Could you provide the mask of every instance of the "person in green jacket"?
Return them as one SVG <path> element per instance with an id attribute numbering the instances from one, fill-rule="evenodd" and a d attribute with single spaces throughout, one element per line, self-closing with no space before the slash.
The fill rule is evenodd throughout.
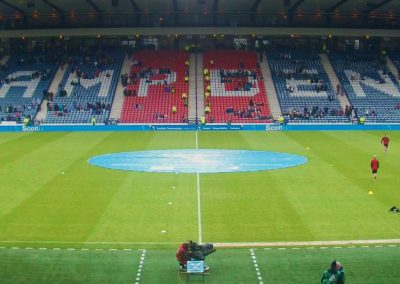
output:
<path id="1" fill-rule="evenodd" d="M 338 261 L 334 260 L 331 264 L 330 268 L 325 271 L 321 279 L 321 284 L 328 284 L 332 283 L 339 284 L 344 284 L 345 282 L 345 275 L 343 267 Z"/>

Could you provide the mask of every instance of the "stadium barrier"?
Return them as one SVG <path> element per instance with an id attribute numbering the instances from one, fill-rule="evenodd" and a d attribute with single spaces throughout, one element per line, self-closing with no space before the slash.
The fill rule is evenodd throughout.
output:
<path id="1" fill-rule="evenodd" d="M 101 132 L 124 131 L 343 131 L 382 130 L 380 131 L 400 130 L 400 124 L 367 124 L 363 125 L 355 124 L 289 124 L 285 125 L 275 124 L 234 124 L 230 125 L 222 124 L 197 125 L 177 124 L 131 124 L 109 125 L 95 125 L 95 126 L 87 124 L 83 125 L 58 125 L 43 124 L 41 125 L 32 126 L 18 125 L 10 125 L 0 126 L 0 132 Z"/>

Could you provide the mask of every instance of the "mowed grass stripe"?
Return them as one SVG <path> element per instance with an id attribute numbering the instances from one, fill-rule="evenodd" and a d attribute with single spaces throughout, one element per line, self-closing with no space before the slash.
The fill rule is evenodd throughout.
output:
<path id="1" fill-rule="evenodd" d="M 285 193 L 284 197 L 279 200 L 274 199 L 279 191 L 271 192 L 271 200 L 264 200 L 268 184 L 259 183 L 264 179 L 256 177 L 252 174 L 227 174 L 225 178 L 219 178 L 209 182 L 219 185 L 213 191 L 210 200 L 215 198 L 214 193 L 226 188 L 225 197 L 211 204 L 219 204 L 210 213 L 211 219 L 219 220 L 219 216 L 215 212 L 225 211 L 220 225 L 231 230 L 242 228 L 237 234 L 251 234 L 246 226 L 242 227 L 241 219 L 249 212 L 255 211 L 248 220 L 253 225 L 258 218 L 264 218 L 265 222 L 258 226 L 252 227 L 259 237 L 261 231 L 276 241 L 285 240 L 287 236 L 292 234 L 293 240 L 325 240 L 362 238 L 373 239 L 381 237 L 390 238 L 396 237 L 396 230 L 392 226 L 386 232 L 371 230 L 371 226 L 377 226 L 385 220 L 393 225 L 393 216 L 387 214 L 387 209 L 385 205 L 367 195 L 369 185 L 371 181 L 369 172 L 364 175 L 365 186 L 352 179 L 358 171 L 358 167 L 348 167 L 349 175 L 335 168 L 343 166 L 337 160 L 346 161 L 346 157 L 354 153 L 351 148 L 344 147 L 344 154 L 340 152 L 335 154 L 335 150 L 343 145 L 338 141 L 332 141 L 331 136 L 324 133 L 287 132 L 289 133 L 264 133 L 260 135 L 243 133 L 247 141 L 256 141 L 253 147 L 257 150 L 268 147 L 276 151 L 290 150 L 294 153 L 303 154 L 311 160 L 306 165 L 290 169 L 257 173 L 269 181 L 278 180 L 279 185 L 275 188 Z M 303 234 L 306 230 L 291 226 L 291 220 L 297 220 L 295 216 L 300 216 L 301 222 L 296 222 L 300 227 L 304 225 L 313 234 Z M 292 210 L 272 210 L 278 204 L 291 203 Z M 231 136 L 229 132 L 225 140 L 219 140 L 221 144 L 236 140 L 237 133 Z M 233 198 L 237 203 L 231 203 L 231 197 L 236 188 L 241 188 L 242 194 Z M 287 226 L 286 234 L 281 233 L 277 234 L 275 228 Z M 250 204 L 244 203 L 248 195 L 254 198 L 254 203 Z M 338 212 L 335 216 L 336 221 L 330 221 L 333 212 Z M 357 139 L 366 139 L 360 132 Z M 347 132 L 339 132 L 338 135 L 346 136 Z M 216 234 L 215 226 L 208 227 Z M 221 235 L 230 235 L 231 231 L 224 234 L 222 229 Z M 230 206 L 234 207 L 235 211 L 230 210 Z M 236 175 L 241 177 L 236 180 Z M 205 201 L 205 207 L 209 203 Z M 279 218 L 283 215 L 283 221 Z"/>
<path id="2" fill-rule="evenodd" d="M 179 242 L 183 239 L 196 239 L 197 226 L 196 203 L 196 178 L 194 174 L 149 173 L 129 172 L 122 172 L 126 179 L 119 186 L 118 190 L 98 221 L 93 231 L 87 239 L 89 241 L 102 241 L 106 240 L 117 241 L 156 242 Z M 178 133 L 163 132 L 144 136 L 148 139 L 142 139 L 141 135 L 134 135 L 134 141 L 139 144 L 141 148 L 150 150 L 155 149 L 165 149 L 162 143 L 171 144 L 170 147 L 182 149 L 195 147 L 194 132 Z M 116 172 L 110 170 L 100 169 L 105 174 Z"/>
<path id="3" fill-rule="evenodd" d="M 87 240 L 90 241 L 103 241 L 108 240 L 113 241 L 164 242 L 180 242 L 182 239 L 191 238 L 195 239 L 197 233 L 196 212 L 195 201 L 196 203 L 196 193 L 195 189 L 196 181 L 194 175 L 180 174 L 171 174 L 161 173 L 155 174 L 126 172 L 127 177 L 114 196 L 108 207 L 104 212 Z"/>
<path id="4" fill-rule="evenodd" d="M 136 269 L 139 263 L 141 251 L 105 251 L 49 250 L 19 250 L 0 250 L 0 282 L 3 283 L 134 283 L 136 276 Z"/>
<path id="5" fill-rule="evenodd" d="M 54 176 L 60 174 L 61 170 L 58 168 L 63 157 L 57 157 L 55 150 L 61 152 L 58 147 L 65 148 L 65 141 L 68 140 L 68 133 L 52 133 L 52 134 L 30 133 L 9 141 L 2 145 L 3 149 L 0 153 L 0 171 L 1 175 L 0 184 L 0 217 L 7 213 L 40 188 L 44 184 Z M 79 151 L 74 156 L 80 156 Z"/>
<path id="6" fill-rule="evenodd" d="M 400 273 L 398 269 L 400 262 L 397 256 L 400 251 L 399 247 L 383 247 L 365 248 L 355 247 L 357 248 L 341 249 L 330 248 L 309 250 L 257 250 L 257 259 L 262 273 L 268 276 L 270 283 L 284 284 L 285 283 L 317 283 L 320 281 L 322 274 L 329 266 L 332 260 L 336 259 L 344 266 L 346 277 L 346 283 L 396 283 L 400 282 Z"/>
<path id="7" fill-rule="evenodd" d="M 275 171 L 263 171 L 252 173 L 204 174 L 201 181 L 202 187 L 202 212 L 204 220 L 203 231 L 204 240 L 214 242 L 247 241 L 276 240 L 278 235 L 280 240 L 291 240 L 299 234 L 308 239 L 312 239 L 312 236 L 288 200 L 284 191 L 280 186 L 281 182 L 276 175 L 280 170 Z M 247 149 L 260 150 L 276 142 L 263 132 L 262 139 L 251 139 L 258 134 L 249 133 L 249 137 L 244 133 L 239 132 L 231 133 L 207 133 L 201 132 L 199 138 L 206 143 L 214 141 L 216 148 L 228 149 L 231 143 L 244 143 L 245 147 L 235 146 L 241 149 Z M 226 135 L 225 139 L 220 139 L 222 134 Z M 286 169 L 292 173 L 294 168 Z M 285 137 L 280 136 L 279 140 Z M 205 146 L 200 142 L 201 147 Z"/>
<path id="8" fill-rule="evenodd" d="M 7 145 L 4 143 L 9 143 L 7 142 L 18 139 L 25 136 L 31 135 L 31 133 L 2 133 L 2 135 L 0 135 L 0 144 L 3 148 L 3 145 Z"/>
<path id="9" fill-rule="evenodd" d="M 367 195 L 368 191 L 379 184 L 372 181 L 369 166 L 370 156 L 364 163 L 365 154 L 357 149 L 365 141 L 369 139 L 367 134 L 363 132 L 312 132 L 300 133 L 292 132 L 288 134 L 305 148 L 310 147 L 310 161 L 306 166 L 310 167 L 304 175 L 310 185 L 297 185 L 298 188 L 309 189 L 313 188 L 320 193 L 312 195 L 316 198 L 308 203 L 303 201 L 309 194 L 302 190 L 294 192 L 289 197 L 301 201 L 300 205 L 306 210 L 300 215 L 309 220 L 308 225 L 313 229 L 316 239 L 331 240 L 330 236 L 336 231 L 337 238 L 346 240 L 354 238 L 358 239 L 395 238 L 398 232 L 395 226 L 384 232 L 377 232 L 374 228 L 378 227 L 383 222 L 393 223 L 393 216 L 387 213 L 388 203 L 384 203 L 376 196 Z M 349 146 L 335 137 L 339 137 L 345 141 L 353 141 Z M 336 225 L 332 227 L 332 212 L 337 212 L 334 216 Z M 360 220 L 352 224 L 351 220 Z M 318 175 L 312 174 L 317 171 Z"/>
<path id="10" fill-rule="evenodd" d="M 68 134 L 66 133 L 59 133 L 56 135 L 53 133 L 32 133 L 30 134 L 13 136 L 15 135 L 11 134 L 14 138 L 1 143 L 2 149 L 5 149 L 7 151 L 0 151 L 0 160 L 2 161 L 0 164 L 0 168 L 6 168 L 9 164 L 14 163 L 20 158 L 39 148 L 43 147 L 45 144 L 50 143 L 59 139 Z M 6 136 L 7 134 L 2 133 Z"/>
<path id="11" fill-rule="evenodd" d="M 39 239 L 46 240 L 50 239 L 65 240 L 85 240 L 103 211 L 111 200 L 112 195 L 117 189 L 119 183 L 123 181 L 122 177 L 117 178 L 107 174 L 108 182 L 103 183 L 89 172 L 97 170 L 87 164 L 87 160 L 94 147 L 102 141 L 115 139 L 107 133 L 94 136 L 89 136 L 84 139 L 74 136 L 85 143 L 78 150 L 75 142 L 71 142 L 64 146 L 64 152 L 57 155 L 66 155 L 66 160 L 57 160 L 57 156 L 49 162 L 62 164 L 64 175 L 56 173 L 38 190 L 8 214 L 0 218 L 0 225 L 2 229 L 0 233 L 0 239 L 8 240 Z"/>

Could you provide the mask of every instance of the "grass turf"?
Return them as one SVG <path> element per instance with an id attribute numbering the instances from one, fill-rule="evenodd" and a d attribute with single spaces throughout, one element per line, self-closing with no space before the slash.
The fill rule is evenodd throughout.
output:
<path id="1" fill-rule="evenodd" d="M 221 249 L 207 259 L 207 263 L 210 267 L 210 274 L 205 276 L 206 283 L 236 284 L 249 283 L 260 283 L 259 276 L 266 283 L 318 283 L 323 272 L 329 265 L 332 260 L 336 259 L 342 263 L 345 269 L 347 283 L 366 283 L 375 284 L 396 283 L 400 282 L 399 259 L 400 247 L 368 247 L 318 248 L 288 248 L 284 250 L 276 248 L 266 250 L 261 248 L 254 250 L 260 275 L 257 275 L 251 254 L 249 249 Z M 186 283 L 187 275 L 178 272 L 174 257 L 174 251 L 170 249 L 148 249 L 137 281 L 141 251 L 94 251 L 46 250 L 0 249 L 0 278 L 3 283 L 133 283 Z M 189 276 L 190 283 L 202 283 L 202 276 Z"/>
<path id="2" fill-rule="evenodd" d="M 178 242 L 189 239 L 198 240 L 197 207 L 197 180 L 194 174 L 143 173 L 108 170 L 91 166 L 86 162 L 90 157 L 100 154 L 138 150 L 195 148 L 195 132 L 136 132 L 132 133 L 55 133 L 1 134 L 0 139 L 0 209 L 0 246 L 62 247 L 95 247 L 97 242 L 110 242 L 102 245 L 111 248 L 158 248 L 173 249 L 167 253 L 173 262 L 173 250 Z M 198 132 L 199 148 L 265 150 L 292 153 L 306 156 L 310 160 L 307 164 L 294 168 L 248 173 L 200 174 L 202 227 L 202 239 L 208 242 L 300 241 L 315 240 L 337 240 L 398 238 L 400 231 L 400 216 L 386 212 L 392 205 L 399 206 L 400 193 L 396 188 L 400 181 L 398 158 L 400 154 L 400 133 L 388 132 L 391 141 L 389 153 L 385 158 L 380 141 L 383 132 Z M 377 182 L 372 180 L 369 165 L 372 154 L 377 154 L 381 164 Z M 374 195 L 367 194 L 370 189 Z"/>

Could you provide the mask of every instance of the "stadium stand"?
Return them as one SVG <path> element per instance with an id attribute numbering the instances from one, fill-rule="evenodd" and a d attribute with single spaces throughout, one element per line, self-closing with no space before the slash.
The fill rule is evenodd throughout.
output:
<path id="1" fill-rule="evenodd" d="M 111 108 L 111 106 L 119 76 L 123 58 L 123 52 L 114 51 L 114 52 L 103 53 L 93 56 L 81 56 L 75 55 L 71 62 L 69 63 L 64 76 L 59 86 L 58 95 L 54 97 L 54 101 L 49 101 L 47 105 L 48 111 L 45 120 L 46 123 L 91 123 L 93 118 L 100 123 L 107 122 Z"/>
<path id="2" fill-rule="evenodd" d="M 272 118 L 267 98 L 264 84 L 260 67 L 257 61 L 257 53 L 253 52 L 238 50 L 221 50 L 211 51 L 205 52 L 203 65 L 205 73 L 205 83 L 204 81 L 206 118 L 207 122 L 224 123 L 228 122 L 237 123 L 263 123 L 270 122 Z M 209 112 L 207 110 L 208 106 Z"/>
<path id="3" fill-rule="evenodd" d="M 283 114 L 287 120 L 293 123 L 344 123 L 350 120 L 344 116 L 344 112 L 339 102 L 335 92 L 324 69 L 318 54 L 307 52 L 294 52 L 284 51 L 282 52 L 272 52 L 268 54 L 272 77 L 275 85 Z"/>
<path id="4" fill-rule="evenodd" d="M 0 121 L 12 121 L 21 122 L 24 117 L 34 118 L 40 106 L 43 97 L 43 93 L 46 91 L 50 84 L 56 68 L 56 64 L 49 61 L 46 54 L 39 54 L 17 55 L 11 56 L 6 63 L 1 65 L 0 72 Z"/>
<path id="5" fill-rule="evenodd" d="M 188 115 L 187 102 L 182 97 L 183 94 L 188 95 L 189 87 L 189 83 L 185 81 L 185 76 L 188 82 L 189 70 L 189 55 L 186 51 L 148 50 L 144 50 L 134 53 L 133 58 L 133 64 L 130 74 L 122 74 L 121 79 L 126 87 L 125 91 L 125 97 L 120 122 L 125 123 L 176 123 L 187 122 Z"/>
<path id="6" fill-rule="evenodd" d="M 356 118 L 363 116 L 367 122 L 377 123 L 400 122 L 400 89 L 398 81 L 386 66 L 386 61 L 385 56 L 373 54 L 361 53 L 341 53 L 338 52 L 330 54 L 331 62 L 346 93 L 354 108 L 353 115 Z M 398 62 L 395 57 L 393 62 Z"/>

